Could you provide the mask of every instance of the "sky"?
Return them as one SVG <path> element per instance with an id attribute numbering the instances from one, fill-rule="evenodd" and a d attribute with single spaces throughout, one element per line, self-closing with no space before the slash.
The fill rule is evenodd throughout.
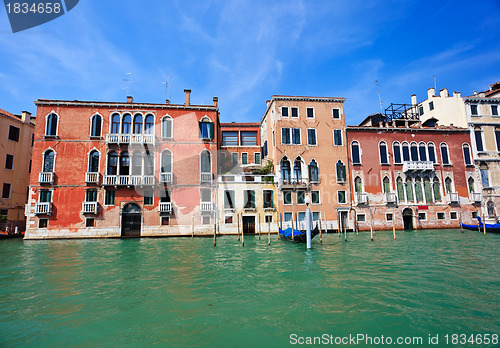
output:
<path id="1" fill-rule="evenodd" d="M 416 94 L 419 102 L 427 98 L 427 89 L 434 86 L 460 92 L 464 96 L 489 89 L 489 84 L 500 80 L 500 0 L 463 1 L 385 0 L 342 1 L 332 0 L 245 1 L 107 0 L 81 0 L 74 9 L 55 20 L 25 31 L 12 33 L 4 7 L 0 7 L 0 108 L 16 114 L 24 110 L 36 113 L 34 101 L 40 98 L 76 100 L 125 101 L 127 94 L 133 94 L 135 102 L 164 103 L 166 98 L 181 105 L 184 101 L 184 89 L 191 89 L 191 104 L 211 104 L 214 96 L 218 96 L 222 122 L 259 122 L 265 110 L 266 101 L 274 95 L 345 97 L 346 124 L 355 125 L 368 115 L 380 111 L 377 80 L 384 109 L 392 103 L 410 103 L 410 95 Z"/>

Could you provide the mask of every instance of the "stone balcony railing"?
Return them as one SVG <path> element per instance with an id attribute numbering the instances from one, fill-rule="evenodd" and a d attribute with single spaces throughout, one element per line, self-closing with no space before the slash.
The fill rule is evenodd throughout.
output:
<path id="1" fill-rule="evenodd" d="M 447 199 L 448 203 L 459 203 L 459 197 L 458 193 L 447 193 Z"/>
<path id="2" fill-rule="evenodd" d="M 172 173 L 164 172 L 165 173 L 160 173 L 160 183 L 172 183 L 173 181 L 173 177 Z"/>
<path id="3" fill-rule="evenodd" d="M 213 203 L 211 202 L 202 202 L 200 208 L 201 212 L 209 212 L 213 211 Z"/>
<path id="4" fill-rule="evenodd" d="M 420 172 L 429 171 L 433 171 L 434 169 L 434 163 L 431 161 L 404 161 L 403 164 L 403 172 L 414 171 Z"/>
<path id="5" fill-rule="evenodd" d="M 355 196 L 357 205 L 358 204 L 366 204 L 368 203 L 368 199 L 367 194 L 363 193 L 356 193 Z"/>
<path id="6" fill-rule="evenodd" d="M 280 189 L 291 188 L 295 188 L 299 189 L 302 188 L 307 189 L 309 186 L 310 182 L 309 182 L 308 178 L 287 178 L 286 180 L 282 177 L 281 177 L 278 182 L 278 186 Z"/>
<path id="7" fill-rule="evenodd" d="M 97 214 L 97 211 L 98 207 L 97 202 L 83 202 L 82 205 L 82 213 L 85 214 Z"/>
<path id="8" fill-rule="evenodd" d="M 39 184 L 53 184 L 54 180 L 54 173 L 52 172 L 40 172 L 39 175 Z"/>
<path id="9" fill-rule="evenodd" d="M 106 142 L 109 144 L 139 144 L 137 145 L 149 144 L 153 145 L 155 141 L 155 136 L 152 134 L 106 134 Z"/>
<path id="10" fill-rule="evenodd" d="M 172 203 L 170 202 L 160 202 L 159 205 L 159 212 L 162 213 L 171 213 L 172 211 Z"/>
<path id="11" fill-rule="evenodd" d="M 88 184 L 99 184 L 100 174 L 99 172 L 86 172 L 85 178 L 85 182 Z"/>
<path id="12" fill-rule="evenodd" d="M 40 215 L 50 215 L 52 212 L 52 203 L 50 202 L 37 202 L 35 208 L 35 214 Z"/>
<path id="13" fill-rule="evenodd" d="M 393 204 L 397 202 L 396 195 L 396 193 L 392 192 L 388 193 L 385 193 L 385 199 L 387 204 Z"/>
<path id="14" fill-rule="evenodd" d="M 202 173 L 204 172 L 200 173 L 200 183 L 207 183 L 211 184 L 213 181 L 213 177 L 212 173 Z"/>
<path id="15" fill-rule="evenodd" d="M 107 186 L 151 186 L 155 184 L 155 179 L 153 175 L 104 175 L 104 185 Z"/>
<path id="16" fill-rule="evenodd" d="M 482 201 L 482 194 L 480 193 L 470 193 L 470 200 L 474 203 L 481 203 Z"/>

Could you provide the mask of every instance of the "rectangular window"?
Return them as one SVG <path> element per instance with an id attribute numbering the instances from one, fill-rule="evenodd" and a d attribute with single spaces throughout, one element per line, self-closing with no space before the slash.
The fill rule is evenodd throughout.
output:
<path id="1" fill-rule="evenodd" d="M 232 153 L 232 165 L 234 166 L 238 164 L 238 157 L 239 157 L 238 153 Z"/>
<path id="2" fill-rule="evenodd" d="M 32 161 L 31 159 L 29 162 L 28 174 L 29 173 L 31 173 Z"/>
<path id="3" fill-rule="evenodd" d="M 298 112 L 298 108 L 296 107 L 291 107 L 291 117 L 297 117 L 299 116 Z"/>
<path id="4" fill-rule="evenodd" d="M 166 216 L 162 216 L 161 219 L 161 224 L 164 226 L 168 226 L 169 224 L 170 217 Z"/>
<path id="5" fill-rule="evenodd" d="M 392 221 L 393 219 L 393 214 L 391 213 L 386 213 L 386 221 Z"/>
<path id="6" fill-rule="evenodd" d="M 339 204 L 343 204 L 347 203 L 346 198 L 346 191 L 337 191 L 338 195 L 338 202 Z"/>
<path id="7" fill-rule="evenodd" d="M 94 227 L 95 222 L 94 218 L 86 218 L 86 227 Z"/>
<path id="8" fill-rule="evenodd" d="M 364 214 L 358 214 L 356 218 L 357 218 L 357 222 L 365 222 L 366 220 L 366 215 Z"/>
<path id="9" fill-rule="evenodd" d="M 291 205 L 292 203 L 292 191 L 288 191 L 283 191 L 283 204 L 286 205 Z"/>
<path id="10" fill-rule="evenodd" d="M 439 220 L 443 220 L 447 217 L 445 217 L 445 213 L 443 212 L 438 212 L 437 215 L 437 219 Z"/>
<path id="11" fill-rule="evenodd" d="M 483 146 L 482 135 L 482 131 L 480 130 L 476 130 L 474 131 L 475 137 L 476 147 L 477 151 L 482 151 L 484 150 Z"/>
<path id="12" fill-rule="evenodd" d="M 334 129 L 333 131 L 334 139 L 334 145 L 337 146 L 341 146 L 343 145 L 342 136 L 342 130 L 338 129 Z"/>
<path id="13" fill-rule="evenodd" d="M 307 118 L 314 118 L 314 108 L 309 107 L 306 109 L 307 113 Z"/>
<path id="14" fill-rule="evenodd" d="M 305 212 L 299 212 L 298 215 L 298 221 L 301 222 L 305 222 L 306 218 L 306 216 Z"/>
<path id="15" fill-rule="evenodd" d="M 292 128 L 292 143 L 295 145 L 299 145 L 301 144 L 300 129 L 301 128 Z"/>
<path id="16" fill-rule="evenodd" d="M 285 212 L 284 215 L 284 222 L 291 222 L 292 220 L 292 213 L 290 212 Z"/>
<path id="17" fill-rule="evenodd" d="M 114 190 L 106 190 L 105 193 L 105 205 L 115 205 L 115 201 L 116 191 Z"/>
<path id="18" fill-rule="evenodd" d="M 472 212 L 471 217 L 472 215 L 472 219 L 477 219 L 478 215 L 478 213 L 476 212 Z"/>
<path id="19" fill-rule="evenodd" d="M 213 139 L 213 134 L 214 132 L 213 127 L 214 129 L 214 124 L 211 122 L 200 122 L 199 125 L 199 137 L 202 139 Z"/>
<path id="20" fill-rule="evenodd" d="M 3 186 L 2 194 L 2 198 L 3 198 L 7 199 L 11 197 L 10 196 L 11 184 L 7 183 L 4 183 Z"/>
<path id="21" fill-rule="evenodd" d="M 153 205 L 153 201 L 154 193 L 153 191 L 144 191 L 144 205 Z"/>
<path id="22" fill-rule="evenodd" d="M 274 207 L 273 198 L 273 190 L 263 190 L 263 203 L 264 208 L 272 208 Z"/>
<path id="23" fill-rule="evenodd" d="M 233 216 L 225 216 L 225 224 L 232 224 L 233 222 Z"/>
<path id="24" fill-rule="evenodd" d="M 340 119 L 340 110 L 336 108 L 334 108 L 333 110 L 332 108 L 332 113 L 333 119 Z"/>
<path id="25" fill-rule="evenodd" d="M 291 143 L 290 132 L 290 128 L 283 128 L 281 129 L 282 133 L 281 142 L 283 144 L 289 144 Z"/>
<path id="26" fill-rule="evenodd" d="M 320 218 L 320 213 L 318 212 L 312 212 L 312 220 L 314 221 L 318 221 Z"/>
<path id="27" fill-rule="evenodd" d="M 431 112 L 434 108 L 434 105 L 432 100 L 429 104 L 429 109 Z"/>
<path id="28" fill-rule="evenodd" d="M 248 153 L 242 153 L 242 164 L 244 165 L 248 164 Z"/>
<path id="29" fill-rule="evenodd" d="M 209 225 L 210 223 L 210 216 L 203 216 L 202 219 L 202 224 L 205 225 Z"/>
<path id="30" fill-rule="evenodd" d="M 9 154 L 6 155 L 6 160 L 5 167 L 6 169 L 11 170 L 13 169 L 14 156 Z"/>
<path id="31" fill-rule="evenodd" d="M 308 145 L 317 145 L 316 138 L 316 129 L 307 129 L 308 139 Z"/>
<path id="32" fill-rule="evenodd" d="M 97 202 L 97 190 L 88 190 L 86 191 L 85 202 Z"/>
<path id="33" fill-rule="evenodd" d="M 234 131 L 223 131 L 222 134 L 222 146 L 238 146 L 238 132 Z"/>
<path id="34" fill-rule="evenodd" d="M 422 105 L 420 106 L 419 107 L 419 114 L 420 116 L 424 114 L 424 109 Z"/>
<path id="35" fill-rule="evenodd" d="M 320 191 L 311 191 L 311 203 L 314 204 L 320 204 Z"/>
<path id="36" fill-rule="evenodd" d="M 257 146 L 257 131 L 245 131 L 241 132 L 241 145 L 244 146 Z"/>
<path id="37" fill-rule="evenodd" d="M 281 107 L 281 113 L 282 117 L 288 117 L 289 115 L 289 111 L 288 107 Z"/>
<path id="38" fill-rule="evenodd" d="M 48 190 L 40 190 L 39 193 L 39 202 L 42 203 L 47 203 L 51 202 L 51 194 L 52 192 Z"/>
<path id="39" fill-rule="evenodd" d="M 201 198 L 201 202 L 207 202 L 207 203 L 212 201 L 211 198 L 211 190 L 209 189 L 201 189 L 200 192 Z"/>
<path id="40" fill-rule="evenodd" d="M 456 220 L 458 219 L 458 215 L 457 212 L 450 212 L 450 219 L 452 220 Z"/>
<path id="41" fill-rule="evenodd" d="M 234 198 L 235 194 L 234 190 L 225 190 L 224 193 L 224 208 L 227 209 L 233 209 L 235 208 L 234 203 Z"/>
<path id="42" fill-rule="evenodd" d="M 426 213 L 420 212 L 418 214 L 418 219 L 422 221 L 425 221 L 426 219 Z"/>
<path id="43" fill-rule="evenodd" d="M 42 218 L 40 219 L 39 220 L 39 228 L 47 228 L 48 224 L 48 219 L 46 218 Z"/>
<path id="44" fill-rule="evenodd" d="M 4 209 L 0 210 L 0 216 L 2 216 L 7 217 L 8 213 L 8 210 L 7 209 Z"/>
<path id="45" fill-rule="evenodd" d="M 498 106 L 496 105 L 491 105 L 491 112 L 493 116 L 498 116 Z"/>
<path id="46" fill-rule="evenodd" d="M 477 116 L 478 114 L 478 106 L 473 104 L 474 105 L 470 105 L 471 115 Z"/>
<path id="47" fill-rule="evenodd" d="M 261 154 L 259 153 L 254 153 L 254 163 L 257 164 L 261 164 Z"/>
<path id="48" fill-rule="evenodd" d="M 297 204 L 305 204 L 305 195 L 306 191 L 304 190 L 297 190 Z"/>
<path id="49" fill-rule="evenodd" d="M 265 223 L 272 223 L 272 220 L 273 216 L 271 215 L 265 215 Z"/>
<path id="50" fill-rule="evenodd" d="M 248 209 L 252 209 L 255 208 L 255 191 L 253 190 L 245 190 L 244 193 L 245 200 L 244 203 L 244 208 Z"/>
<path id="51" fill-rule="evenodd" d="M 9 132 L 8 139 L 14 141 L 18 142 L 19 140 L 19 135 L 20 129 L 17 127 L 11 125 L 9 128 Z"/>

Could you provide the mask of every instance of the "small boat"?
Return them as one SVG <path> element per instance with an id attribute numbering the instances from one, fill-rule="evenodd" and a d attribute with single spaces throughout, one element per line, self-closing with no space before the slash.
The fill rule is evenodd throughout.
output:
<path id="1" fill-rule="evenodd" d="M 483 224 L 480 217 L 478 217 L 478 225 L 471 225 L 462 223 L 462 227 L 465 229 L 478 231 L 482 232 L 485 228 L 486 232 L 493 233 L 500 233 L 500 223 L 490 224 Z"/>
<path id="2" fill-rule="evenodd" d="M 0 231 L 0 239 L 20 238 L 24 238 L 24 232 L 23 232 L 16 234 L 11 233 L 4 231 Z"/>
<path id="3" fill-rule="evenodd" d="M 292 230 L 293 232 L 293 241 L 297 243 L 306 243 L 307 241 L 307 236 L 306 231 L 303 231 L 290 228 L 283 230 L 279 227 L 279 234 L 281 238 L 282 239 L 292 241 Z M 311 229 L 311 241 L 319 232 L 318 226 L 317 225 L 312 231 Z"/>

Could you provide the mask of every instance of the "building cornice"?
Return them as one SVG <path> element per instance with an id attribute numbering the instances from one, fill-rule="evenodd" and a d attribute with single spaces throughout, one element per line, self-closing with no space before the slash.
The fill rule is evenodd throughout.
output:
<path id="1" fill-rule="evenodd" d="M 480 97 L 476 97 L 472 96 L 474 97 L 465 97 L 464 100 L 465 103 L 496 103 L 496 104 L 500 103 L 500 98 L 494 98 Z"/>
<path id="2" fill-rule="evenodd" d="M 347 126 L 345 127 L 346 131 L 360 131 L 381 132 L 402 133 L 402 132 L 406 133 L 417 132 L 434 132 L 457 133 L 469 133 L 471 130 L 464 128 L 396 128 L 374 127 Z"/>

